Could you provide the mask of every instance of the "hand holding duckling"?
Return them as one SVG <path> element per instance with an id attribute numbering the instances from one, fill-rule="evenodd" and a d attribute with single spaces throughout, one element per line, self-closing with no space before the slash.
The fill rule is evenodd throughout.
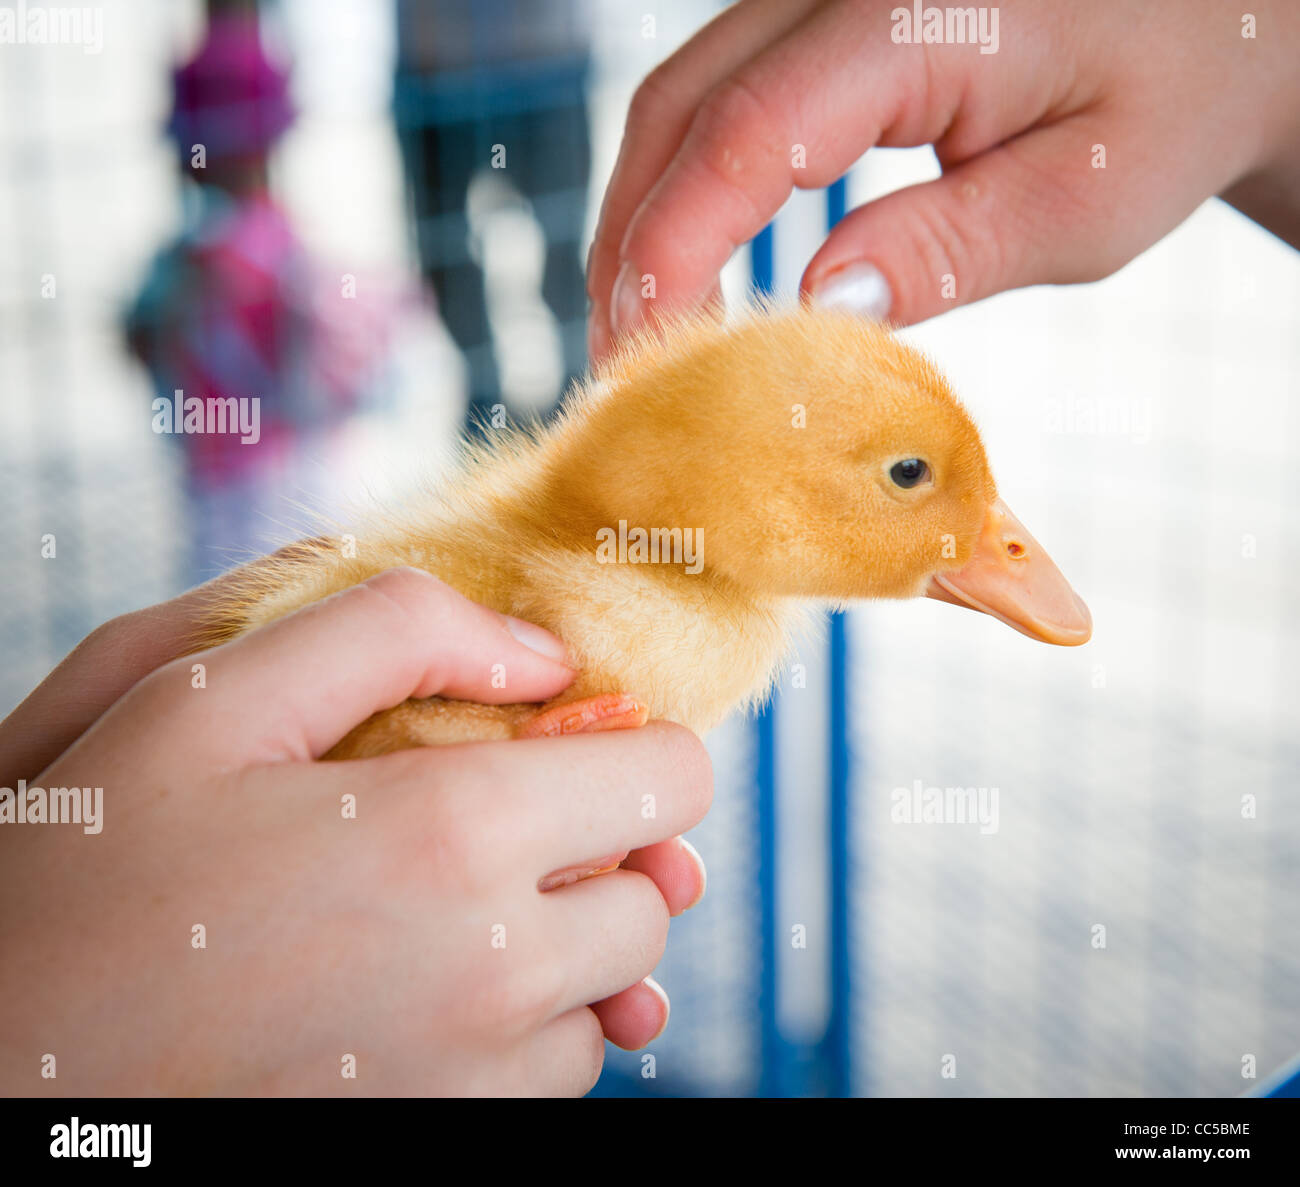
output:
<path id="1" fill-rule="evenodd" d="M 10 1094 L 136 1095 L 585 1093 L 600 1073 L 604 1037 L 629 1049 L 650 1042 L 667 1024 L 668 1000 L 648 975 L 662 953 L 669 920 L 703 895 L 703 866 L 676 834 L 695 825 L 709 806 L 709 758 L 689 732 L 660 724 L 632 734 L 416 752 L 353 764 L 311 762 L 374 709 L 416 693 L 499 699 L 483 656 L 508 664 L 517 689 L 536 699 L 562 691 L 573 673 L 546 654 L 560 643 L 469 603 L 425 573 L 391 571 L 225 647 L 181 658 L 193 616 L 217 585 L 98 629 L 0 726 L 0 785 L 104 787 L 101 833 L 88 837 L 78 825 L 0 829 L 0 992 L 9 1004 L 0 1031 L 0 1091 Z M 564 870 L 588 870 L 604 853 L 635 850 L 619 873 L 575 886 Z M 58 1052 L 57 1082 L 40 1076 L 44 1051 Z M 343 1056 L 356 1057 L 356 1078 L 340 1076 Z M 638 810 L 646 794 L 657 800 L 653 820 Z M 559 876 L 565 891 L 538 894 Z"/>
<path id="2" fill-rule="evenodd" d="M 653 716 L 705 733 L 733 709 L 761 702 L 773 684 L 793 632 L 810 607 L 868 598 L 932 597 L 981 611 L 1034 638 L 1066 646 L 1084 643 L 1092 630 L 1087 610 L 1044 551 L 1001 502 L 976 428 L 935 367 L 884 329 L 847 313 L 800 307 L 782 312 L 760 311 L 731 326 L 708 315 L 691 316 L 631 341 L 570 403 L 557 425 L 480 450 L 447 489 L 362 527 L 345 541 L 320 538 L 249 568 L 233 599 L 212 617 L 214 639 L 236 636 L 398 565 L 425 569 L 478 603 L 542 626 L 565 640 L 577 678 L 563 693 L 538 706 L 521 694 L 499 706 L 436 698 L 406 700 L 351 731 L 326 757 L 361 758 L 413 746 L 635 728 Z M 497 676 L 507 690 L 514 675 L 503 665 Z"/>

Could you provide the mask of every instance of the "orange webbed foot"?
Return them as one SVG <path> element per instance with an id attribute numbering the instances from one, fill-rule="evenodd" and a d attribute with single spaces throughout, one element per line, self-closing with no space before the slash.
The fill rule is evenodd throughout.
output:
<path id="1" fill-rule="evenodd" d="M 602 694 L 548 707 L 521 724 L 516 731 L 517 738 L 532 738 L 639 728 L 645 724 L 649 715 L 648 707 L 634 698 L 624 694 Z"/>

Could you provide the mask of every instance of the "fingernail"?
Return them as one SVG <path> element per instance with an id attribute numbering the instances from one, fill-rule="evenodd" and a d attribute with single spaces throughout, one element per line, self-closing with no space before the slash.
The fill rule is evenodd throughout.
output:
<path id="1" fill-rule="evenodd" d="M 868 263 L 855 263 L 831 272 L 812 293 L 813 303 L 819 307 L 844 309 L 877 320 L 883 320 L 889 313 L 892 303 L 892 294 L 884 275 L 874 266 Z"/>
<path id="2" fill-rule="evenodd" d="M 570 867 L 553 873 L 538 880 L 538 891 L 545 892 L 571 885 L 589 878 L 609 873 L 617 869 L 627 854 L 621 853 L 602 858 L 595 866 Z"/>
<path id="3" fill-rule="evenodd" d="M 588 878 L 612 872 L 620 867 L 621 863 L 628 855 L 627 850 L 619 853 L 609 855 L 600 859 L 596 865 L 580 874 L 578 880 L 584 880 Z"/>
<path id="4" fill-rule="evenodd" d="M 658 982 L 652 977 L 647 976 L 642 983 L 659 997 L 664 1002 L 664 1019 L 660 1028 L 649 1041 L 653 1042 L 663 1034 L 667 1027 L 671 1011 L 671 1005 L 670 1000 L 666 992 Z"/>
<path id="5" fill-rule="evenodd" d="M 556 872 L 539 879 L 538 890 L 543 893 L 574 884 L 600 871 L 575 867 Z"/>
<path id="6" fill-rule="evenodd" d="M 509 616 L 504 616 L 507 629 L 512 636 L 527 648 L 550 659 L 563 663 L 567 662 L 567 648 L 563 641 L 550 632 L 534 624 Z"/>
<path id="7" fill-rule="evenodd" d="M 571 869 L 552 874 L 542 878 L 538 883 L 538 890 L 543 893 L 574 884 L 592 875 L 595 871 L 576 869 Z"/>
<path id="8" fill-rule="evenodd" d="M 612 294 L 611 303 L 611 328 L 615 337 L 633 328 L 641 319 L 643 311 L 640 273 L 631 261 L 625 261 L 619 271 Z"/>
<path id="9" fill-rule="evenodd" d="M 704 897 L 707 887 L 707 870 L 701 856 L 691 843 L 683 838 L 679 838 L 680 844 L 689 857 L 691 857 L 698 868 L 700 875 L 700 890 L 698 894 L 683 910 L 689 910 L 696 906 Z"/>

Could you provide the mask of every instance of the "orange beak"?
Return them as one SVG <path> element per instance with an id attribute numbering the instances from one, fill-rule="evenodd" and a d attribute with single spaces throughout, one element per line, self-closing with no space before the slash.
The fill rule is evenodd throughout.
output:
<path id="1" fill-rule="evenodd" d="M 1031 638 L 1061 646 L 1075 646 L 1088 642 L 1092 628 L 1090 612 L 1045 551 L 998 498 L 989 509 L 974 554 L 962 569 L 933 575 L 925 592 L 926 596 L 989 614 Z"/>

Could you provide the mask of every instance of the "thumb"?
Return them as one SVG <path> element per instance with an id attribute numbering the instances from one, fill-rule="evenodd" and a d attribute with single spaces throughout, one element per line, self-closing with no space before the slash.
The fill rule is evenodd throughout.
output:
<path id="1" fill-rule="evenodd" d="M 170 663 L 148 677 L 100 721 L 101 727 L 138 697 L 158 698 L 148 705 L 160 715 L 180 715 L 173 727 L 191 738 L 194 750 L 206 750 L 226 766 L 319 757 L 367 717 L 407 700 L 438 695 L 495 704 L 541 701 L 557 694 L 571 683 L 575 672 L 563 662 L 564 644 L 546 630 L 480 606 L 422 570 L 400 568 L 387 571 L 229 643 Z M 195 689 L 190 676 L 196 662 L 204 665 L 203 687 Z"/>
<path id="2" fill-rule="evenodd" d="M 816 303 L 848 309 L 905 326 L 1006 290 L 1041 283 L 1075 283 L 1105 277 L 1160 237 L 1160 213 L 1116 191 L 1132 178 L 1094 167 L 1093 138 L 1077 120 L 1035 130 L 948 169 L 937 180 L 896 191 L 851 212 L 838 224 L 808 266 L 800 289 Z M 1111 217 L 1110 211 L 1125 211 L 1124 220 Z"/>

